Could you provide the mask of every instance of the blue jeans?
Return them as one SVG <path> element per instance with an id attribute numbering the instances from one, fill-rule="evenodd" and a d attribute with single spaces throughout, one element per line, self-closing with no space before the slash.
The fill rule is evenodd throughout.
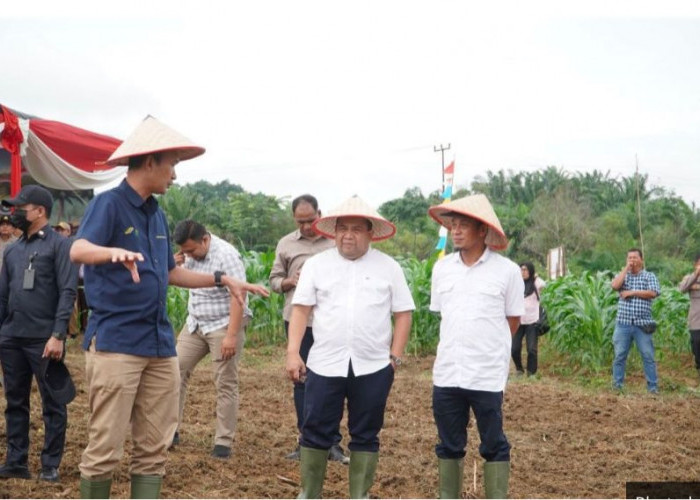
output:
<path id="1" fill-rule="evenodd" d="M 645 333 L 637 326 L 616 323 L 613 338 L 614 353 L 615 355 L 612 368 L 613 378 L 613 387 L 620 388 L 623 386 L 627 359 L 631 345 L 633 339 L 642 358 L 644 372 L 647 383 L 647 391 L 658 391 L 658 384 L 653 341 L 653 335 Z"/>

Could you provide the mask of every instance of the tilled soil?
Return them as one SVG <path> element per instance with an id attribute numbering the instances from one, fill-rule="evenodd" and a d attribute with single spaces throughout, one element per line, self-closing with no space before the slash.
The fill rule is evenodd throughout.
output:
<path id="1" fill-rule="evenodd" d="M 641 378 L 631 378 L 631 393 L 619 395 L 603 390 L 585 390 L 544 375 L 541 379 L 512 379 L 505 394 L 505 429 L 512 446 L 511 498 L 601 498 L 624 497 L 626 481 L 692 481 L 700 479 L 700 426 L 697 412 L 700 400 L 692 391 L 652 397 L 643 392 Z M 296 434 L 291 385 L 283 373 L 284 352 L 282 348 L 247 349 L 241 369 L 241 405 L 233 458 L 223 462 L 208 456 L 213 445 L 215 392 L 207 361 L 203 362 L 192 377 L 180 445 L 171 451 L 161 496 L 175 498 L 291 498 L 298 494 L 299 464 L 283 457 L 295 446 Z M 431 377 L 432 357 L 410 359 L 399 369 L 388 404 L 381 440 L 381 457 L 371 496 L 382 498 L 435 498 L 437 493 L 437 467 L 434 452 L 436 433 L 431 410 Z M 87 441 L 87 397 L 83 383 L 84 361 L 78 345 L 71 345 L 67 361 L 78 387 L 78 397 L 69 407 L 69 424 L 60 484 L 50 484 L 33 480 L 0 480 L 0 498 L 79 498 L 79 460 Z M 482 460 L 478 455 L 478 436 L 473 420 L 469 429 L 470 440 L 465 465 L 464 491 L 467 498 L 483 497 Z M 323 495 L 327 498 L 343 498 L 348 495 L 347 466 L 329 462 Z M 37 472 L 43 429 L 38 394 L 33 390 L 30 467 Z M 130 445 L 127 441 L 123 462 L 115 472 L 112 497 L 129 497 L 128 464 Z M 4 421 L 0 423 L 0 451 L 5 452 Z M 346 423 L 342 422 L 343 446 L 348 442 Z"/>

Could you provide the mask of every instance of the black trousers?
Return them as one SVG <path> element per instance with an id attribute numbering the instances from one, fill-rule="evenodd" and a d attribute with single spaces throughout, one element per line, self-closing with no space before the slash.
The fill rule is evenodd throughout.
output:
<path id="1" fill-rule="evenodd" d="M 439 443 L 435 446 L 435 451 L 438 458 L 447 459 L 460 459 L 466 455 L 467 431 L 470 407 L 474 413 L 481 442 L 479 448 L 480 455 L 487 461 L 510 461 L 510 445 L 503 431 L 503 418 L 502 414 L 503 392 L 496 392 L 469 390 L 456 387 L 441 387 L 433 386 L 433 413 L 438 432 Z"/>
<path id="2" fill-rule="evenodd" d="M 300 382 L 294 382 L 293 393 L 294 404 L 297 418 L 297 428 L 300 434 L 303 418 L 305 394 L 305 384 Z M 310 350 L 314 342 L 312 327 L 307 327 L 304 334 L 300 348 L 300 355 L 304 363 L 306 364 Z M 338 432 L 334 440 L 334 444 L 340 444 L 342 437 L 339 431 Z M 284 324 L 285 328 L 285 332 L 288 338 L 289 322 L 285 321 Z"/>
<path id="3" fill-rule="evenodd" d="M 537 372 L 538 364 L 538 334 L 535 324 L 523 325 L 521 323 L 512 340 L 512 346 L 511 353 L 516 369 L 521 372 L 523 371 L 522 362 L 522 348 L 523 338 L 525 336 L 527 352 L 527 370 L 528 374 L 533 375 Z"/>
<path id="4" fill-rule="evenodd" d="M 700 330 L 690 330 L 690 336 L 691 348 L 694 356 L 696 369 L 700 369 Z"/>
<path id="5" fill-rule="evenodd" d="M 350 451 L 361 451 L 376 452 L 379 448 L 378 435 L 383 425 L 385 407 L 394 377 L 394 369 L 390 364 L 378 371 L 364 376 L 355 376 L 350 364 L 348 377 L 325 377 L 307 370 L 304 416 L 302 427 L 301 446 L 318 449 L 329 449 L 334 443 L 335 436 L 339 434 L 339 426 L 342 419 L 345 400 L 347 399 L 348 415 L 348 425 L 350 437 L 349 447 Z"/>
<path id="6" fill-rule="evenodd" d="M 53 400 L 46 385 L 40 376 L 42 356 L 47 339 L 28 339 L 2 336 L 0 340 L 0 359 L 4 376 L 4 384 L 6 403 L 5 413 L 7 436 L 7 464 L 18 465 L 26 465 L 28 460 L 30 417 L 30 399 L 32 376 L 36 377 L 42 401 L 44 427 L 45 431 L 44 444 L 41 455 L 41 464 L 45 467 L 59 467 L 64 449 L 67 419 L 67 410 L 66 405 L 59 404 Z"/>

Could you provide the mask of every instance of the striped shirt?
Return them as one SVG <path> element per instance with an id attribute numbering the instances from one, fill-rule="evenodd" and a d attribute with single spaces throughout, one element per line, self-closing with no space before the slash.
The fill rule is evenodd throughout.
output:
<path id="1" fill-rule="evenodd" d="M 638 297 L 632 297 L 625 299 L 620 297 L 618 303 L 617 323 L 628 325 L 646 325 L 653 322 L 651 310 L 652 299 L 646 299 Z M 643 270 L 636 274 L 627 271 L 622 287 L 619 290 L 620 292 L 630 290 L 636 291 L 649 290 L 656 292 L 657 297 L 660 293 L 660 286 L 658 280 L 654 274 L 645 270 Z"/>
<path id="2" fill-rule="evenodd" d="M 189 290 L 189 295 L 187 325 L 188 330 L 193 333 L 199 328 L 204 335 L 227 326 L 229 322 L 230 296 L 227 288 L 210 287 Z M 206 255 L 201 261 L 186 256 L 184 267 L 193 271 L 210 274 L 216 271 L 223 271 L 227 275 L 246 282 L 245 268 L 240 253 L 229 243 L 211 234 L 210 246 Z M 251 318 L 252 314 L 248 307 L 247 297 L 243 315 Z"/>

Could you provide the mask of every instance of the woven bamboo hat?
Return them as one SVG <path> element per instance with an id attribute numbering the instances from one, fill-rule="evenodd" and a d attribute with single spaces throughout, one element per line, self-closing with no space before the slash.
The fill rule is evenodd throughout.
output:
<path id="1" fill-rule="evenodd" d="M 508 247 L 508 240 L 503 230 L 499 220 L 488 199 L 484 194 L 476 194 L 468 196 L 443 204 L 430 207 L 428 211 L 429 215 L 437 222 L 449 229 L 451 228 L 451 220 L 450 215 L 455 213 L 464 215 L 478 220 L 484 223 L 488 226 L 488 231 L 485 242 L 488 247 L 494 250 L 502 250 Z"/>
<path id="2" fill-rule="evenodd" d="M 390 222 L 381 216 L 376 210 L 371 207 L 363 200 L 357 196 L 353 196 L 334 209 L 329 211 L 329 214 L 316 220 L 312 227 L 318 233 L 328 238 L 335 238 L 336 234 L 336 223 L 338 218 L 343 217 L 361 217 L 370 220 L 372 224 L 372 236 L 371 241 L 380 241 L 392 237 L 396 231 L 396 227 Z"/>
<path id="3" fill-rule="evenodd" d="M 109 166 L 127 165 L 130 157 L 166 151 L 176 150 L 179 154 L 179 160 L 183 161 L 199 156 L 205 152 L 205 148 L 196 145 L 190 140 L 174 130 L 160 122 L 149 114 L 114 152 L 106 162 Z"/>

